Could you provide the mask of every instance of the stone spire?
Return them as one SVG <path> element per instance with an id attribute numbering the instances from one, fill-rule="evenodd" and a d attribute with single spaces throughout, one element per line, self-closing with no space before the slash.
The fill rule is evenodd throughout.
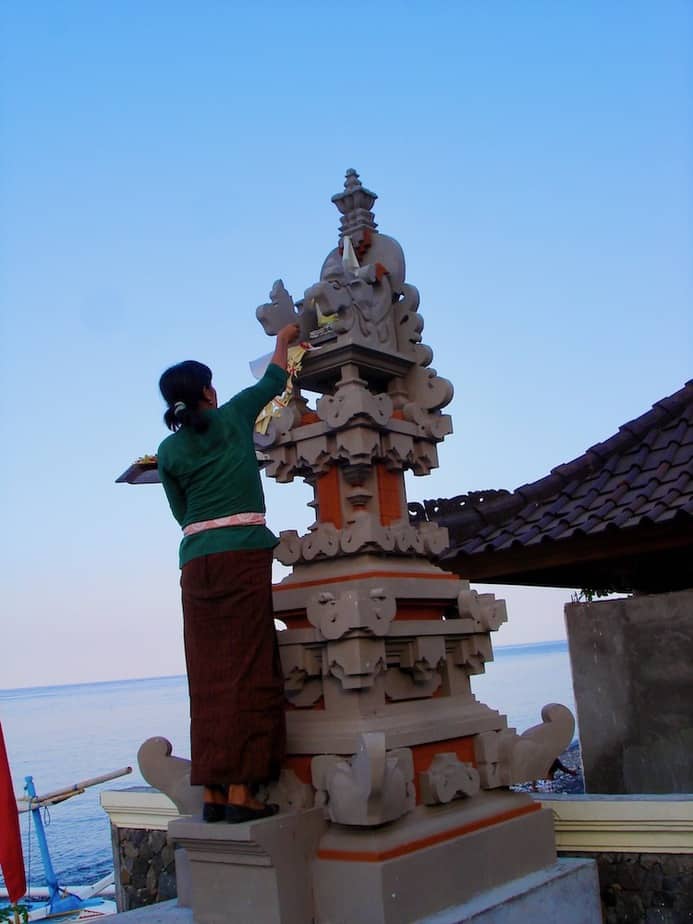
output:
<path id="1" fill-rule="evenodd" d="M 343 191 L 332 196 L 331 200 L 337 207 L 342 215 L 340 226 L 340 237 L 367 229 L 374 231 L 377 227 L 371 209 L 378 195 L 363 187 L 356 169 L 351 168 L 347 170 Z"/>

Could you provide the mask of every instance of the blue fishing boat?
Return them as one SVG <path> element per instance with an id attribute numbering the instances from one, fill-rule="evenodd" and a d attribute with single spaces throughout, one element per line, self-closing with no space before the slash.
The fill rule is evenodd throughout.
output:
<path id="1" fill-rule="evenodd" d="M 27 922 L 48 919 L 55 919 L 61 922 L 84 921 L 106 916 L 118 912 L 115 902 L 103 894 L 113 890 L 113 873 L 88 886 L 60 886 L 50 854 L 42 813 L 42 809 L 65 801 L 84 792 L 86 788 L 132 773 L 131 767 L 126 767 L 107 774 L 82 781 L 42 795 L 37 794 L 32 776 L 25 777 L 24 791 L 26 795 L 18 799 L 18 814 L 28 814 L 40 854 L 47 886 L 41 889 L 29 889 L 29 893 L 14 906 L 7 903 L 7 893 L 0 890 L 0 920 Z"/>

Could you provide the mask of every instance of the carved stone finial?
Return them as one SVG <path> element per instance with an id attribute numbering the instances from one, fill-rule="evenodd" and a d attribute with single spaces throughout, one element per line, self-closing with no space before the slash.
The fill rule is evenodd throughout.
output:
<path id="1" fill-rule="evenodd" d="M 357 171 L 350 167 L 347 171 L 343 191 L 332 196 L 331 200 L 337 207 L 342 215 L 340 226 L 340 238 L 367 229 L 374 231 L 377 227 L 371 210 L 378 195 L 362 186 Z"/>
<path id="2" fill-rule="evenodd" d="M 191 764 L 189 760 L 172 756 L 172 744 L 164 737 L 154 737 L 146 740 L 140 747 L 137 756 L 141 774 L 148 783 L 162 792 L 172 800 L 181 814 L 202 814 L 203 790 L 201 786 L 192 786 L 190 782 L 190 768 Z"/>

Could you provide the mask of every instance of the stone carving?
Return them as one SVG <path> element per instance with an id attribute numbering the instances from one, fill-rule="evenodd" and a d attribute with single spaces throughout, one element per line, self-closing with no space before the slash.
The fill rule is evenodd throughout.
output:
<path id="1" fill-rule="evenodd" d="M 283 565 L 288 566 L 293 564 L 298 561 L 301 556 L 301 550 L 302 542 L 297 531 L 293 530 L 280 531 L 279 538 L 279 543 L 274 552 L 275 558 Z"/>
<path id="2" fill-rule="evenodd" d="M 474 741 L 476 766 L 479 773 L 481 787 L 485 789 L 492 789 L 504 786 L 509 786 L 513 782 L 511 768 L 511 755 L 518 737 L 514 729 L 505 728 L 499 731 L 485 732 L 476 736 Z"/>
<path id="3" fill-rule="evenodd" d="M 337 385 L 335 397 L 328 395 L 318 401 L 316 407 L 318 416 L 332 428 L 339 428 L 357 416 L 367 418 L 375 424 L 384 426 L 390 418 L 393 410 L 391 399 L 385 394 L 372 395 L 365 387 L 365 381 L 359 379 L 354 367 L 349 364 L 342 368 L 340 381 Z"/>
<path id="4" fill-rule="evenodd" d="M 472 675 L 484 673 L 485 663 L 493 659 L 491 642 L 487 635 L 476 634 L 456 641 L 452 653 L 453 663 L 459 667 L 464 668 L 466 672 Z"/>
<path id="5" fill-rule="evenodd" d="M 369 265 L 376 266 L 386 266 L 393 292 L 399 295 L 404 291 L 405 265 L 404 253 L 398 242 L 392 238 L 380 233 L 376 233 L 377 226 L 371 209 L 377 197 L 375 193 L 363 187 L 355 170 L 349 169 L 346 174 L 343 191 L 334 195 L 331 201 L 336 205 L 342 216 L 340 223 L 340 245 L 328 254 L 321 271 L 321 279 L 326 277 L 330 266 L 338 256 L 344 257 L 348 266 L 353 269 L 367 258 Z"/>
<path id="6" fill-rule="evenodd" d="M 322 657 L 320 652 L 306 646 L 297 645 L 281 646 L 280 653 L 284 678 L 284 689 L 287 700 L 294 705 L 300 707 L 311 706 L 318 701 L 323 694 L 322 673 Z"/>
<path id="7" fill-rule="evenodd" d="M 304 297 L 304 306 L 314 311 L 318 324 L 325 318 L 333 319 L 333 329 L 339 333 L 350 333 L 363 340 L 373 339 L 380 347 L 396 348 L 396 340 L 392 311 L 393 293 L 388 270 L 382 263 L 361 267 L 335 253 L 324 265 L 320 281 L 306 290 Z M 346 237 L 349 255 L 354 253 L 350 239 Z"/>
<path id="8" fill-rule="evenodd" d="M 296 531 L 281 531 L 279 544 L 275 551 L 275 556 L 283 565 L 292 565 L 302 560 L 308 562 L 320 558 L 331 558 L 346 554 L 353 554 L 368 549 L 387 552 L 422 555 L 433 557 L 441 554 L 448 547 L 448 531 L 433 524 L 425 524 L 419 528 L 407 525 L 385 527 L 368 517 L 360 516 L 356 511 L 355 521 L 340 531 L 330 523 L 323 523 L 316 526 L 304 537 L 300 537 Z"/>
<path id="9" fill-rule="evenodd" d="M 419 782 L 423 804 L 430 805 L 447 803 L 458 797 L 470 797 L 476 795 L 480 788 L 480 779 L 479 774 L 472 764 L 461 762 L 455 753 L 438 753 L 434 758 L 428 770 L 419 774 Z"/>
<path id="10" fill-rule="evenodd" d="M 309 480 L 327 473 L 336 463 L 347 467 L 353 465 L 368 465 L 382 461 L 390 471 L 410 468 L 417 474 L 426 474 L 439 463 L 434 440 L 442 439 L 450 431 L 448 415 L 433 415 L 420 410 L 421 426 L 400 418 L 391 418 L 387 423 L 388 431 L 373 430 L 359 423 L 358 415 L 348 423 L 348 428 L 330 432 L 318 429 L 321 425 L 302 426 L 293 432 L 297 439 L 295 444 L 287 443 L 285 437 L 278 434 L 277 428 L 283 420 L 285 412 L 271 423 L 266 434 L 257 437 L 256 441 L 263 450 L 271 448 L 272 453 L 267 465 L 267 474 L 285 483 L 299 475 Z M 432 528 L 438 524 L 430 523 L 421 518 L 415 524 Z"/>
<path id="11" fill-rule="evenodd" d="M 355 466 L 367 466 L 369 470 L 373 461 L 381 455 L 379 432 L 362 426 L 350 426 L 349 429 L 341 430 L 334 434 L 329 443 L 333 464 L 335 460 L 342 464 L 342 470 L 347 480 L 349 469 Z"/>
<path id="12" fill-rule="evenodd" d="M 307 607 L 307 618 L 321 633 L 325 639 L 338 639 L 351 630 L 360 629 L 368 630 L 376 636 L 385 636 L 396 611 L 396 600 L 383 589 L 376 587 L 367 592 L 348 590 L 337 596 L 331 592 L 325 591 L 319 593 L 309 600 Z"/>
<path id="13" fill-rule="evenodd" d="M 331 820 L 343 824 L 373 826 L 396 820 L 414 808 L 415 796 L 413 781 L 413 761 L 410 749 L 399 749 L 386 752 L 385 737 L 382 733 L 369 732 L 362 735 L 358 752 L 350 759 L 329 755 L 315 757 L 312 761 L 312 780 L 317 791 L 316 804 L 324 804 Z"/>
<path id="14" fill-rule="evenodd" d="M 275 336 L 285 326 L 298 320 L 298 313 L 291 297 L 284 285 L 283 280 L 279 279 L 274 282 L 270 294 L 270 302 L 259 306 L 256 310 L 256 316 L 269 336 Z"/>
<path id="15" fill-rule="evenodd" d="M 347 554 L 359 552 L 368 546 L 378 550 L 389 552 L 395 550 L 395 536 L 392 529 L 381 525 L 374 517 L 357 513 L 355 517 L 355 522 L 351 524 L 342 531 L 340 539 L 340 550 Z"/>
<path id="16" fill-rule="evenodd" d="M 412 423 L 416 428 L 417 436 L 426 439 L 441 440 L 452 431 L 451 419 L 449 415 L 433 414 L 420 404 L 413 402 L 408 402 L 403 409 L 404 419 Z M 432 373 L 432 370 L 421 370 L 426 373 Z M 429 395 L 427 400 L 432 400 Z"/>
<path id="17" fill-rule="evenodd" d="M 373 686 L 378 675 L 386 670 L 385 646 L 383 641 L 364 637 L 352 637 L 338 642 L 328 642 L 325 650 L 329 674 L 338 679 L 344 690 L 367 689 Z"/>
<path id="18" fill-rule="evenodd" d="M 458 610 L 461 618 L 467 618 L 472 620 L 475 631 L 480 632 L 497 631 L 507 620 L 505 601 L 497 600 L 493 594 L 479 594 L 476 590 L 462 589 L 458 596 Z"/>
<path id="19" fill-rule="evenodd" d="M 442 682 L 442 670 L 445 660 L 445 638 L 440 636 L 419 637 L 406 641 L 399 651 L 398 670 L 388 670 L 385 680 L 387 696 L 393 701 L 431 696 L 437 691 Z M 388 666 L 392 666 L 391 660 Z"/>
<path id="20" fill-rule="evenodd" d="M 475 757 L 482 787 L 490 789 L 547 777 L 549 769 L 555 760 L 569 745 L 574 733 L 575 723 L 571 711 L 561 704 L 547 704 L 541 709 L 542 723 L 527 730 L 519 737 L 513 728 L 480 734 L 475 739 Z"/>
<path id="21" fill-rule="evenodd" d="M 167 795 L 174 803 L 181 814 L 202 814 L 203 787 L 190 785 L 190 761 L 172 755 L 172 745 L 165 737 L 154 737 L 146 740 L 139 748 L 137 758 L 142 775 L 149 784 Z"/>
<path id="22" fill-rule="evenodd" d="M 401 286 L 402 292 L 401 296 L 396 306 L 398 348 L 401 352 L 411 356 L 418 366 L 429 366 L 433 358 L 433 352 L 430 347 L 421 342 L 424 323 L 423 317 L 418 313 L 420 301 L 419 291 L 413 285 L 405 283 Z"/>
<path id="23" fill-rule="evenodd" d="M 453 386 L 449 381 L 438 376 L 434 369 L 415 366 L 406 374 L 405 383 L 411 402 L 405 406 L 405 418 L 410 419 L 416 414 L 418 409 L 429 411 L 438 410 L 450 403 L 454 394 Z M 444 428 L 450 427 L 450 416 L 445 416 L 444 421 Z M 448 428 L 445 432 L 451 432 Z"/>
<path id="24" fill-rule="evenodd" d="M 526 730 L 517 740 L 513 749 L 511 774 L 515 782 L 546 778 L 550 767 L 558 756 L 568 747 L 572 740 L 575 728 L 575 722 L 572 713 L 563 704 L 546 704 L 541 711 L 542 723 Z"/>
<path id="25" fill-rule="evenodd" d="M 323 523 L 315 527 L 302 541 L 300 547 L 300 555 L 307 561 L 311 561 L 320 556 L 325 557 L 334 557 L 339 553 L 341 534 L 335 527 L 328 523 Z"/>
<path id="26" fill-rule="evenodd" d="M 449 534 L 446 528 L 440 527 L 435 524 L 423 524 L 418 527 L 418 532 L 422 539 L 425 553 L 429 558 L 437 558 L 449 547 Z"/>
<path id="27" fill-rule="evenodd" d="M 438 464 L 436 445 L 452 430 L 449 416 L 440 412 L 453 396 L 452 385 L 429 367 L 433 352 L 420 342 L 424 321 L 418 313 L 419 295 L 415 288 L 405 282 L 405 263 L 400 244 L 377 231 L 370 207 L 376 195 L 363 187 L 355 171 L 348 171 L 344 191 L 333 198 L 343 215 L 341 242 L 324 260 L 319 282 L 309 287 L 296 305 L 280 280 L 273 285 L 269 301 L 256 311 L 265 331 L 274 332 L 289 319 L 299 319 L 303 335 L 320 348 L 307 354 L 295 385 L 294 399 L 257 442 L 268 456 L 267 475 L 285 483 L 298 475 L 314 485 L 318 521 L 303 538 L 291 532 L 283 533 L 277 556 L 282 563 L 292 565 L 369 552 L 427 557 L 443 554 L 448 535 L 429 522 L 421 529 L 409 524 L 403 487 L 394 509 L 383 513 L 384 500 L 375 470 L 381 465 L 401 478 L 405 468 L 423 476 Z M 318 480 L 336 469 L 338 475 L 339 507 L 345 520 L 338 525 L 319 516 Z M 321 393 L 312 412 L 302 392 L 304 385 Z"/>

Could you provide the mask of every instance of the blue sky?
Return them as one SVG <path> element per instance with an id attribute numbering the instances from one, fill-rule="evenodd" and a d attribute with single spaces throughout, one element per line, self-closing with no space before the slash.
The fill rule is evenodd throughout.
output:
<path id="1" fill-rule="evenodd" d="M 440 448 L 441 467 L 428 478 L 408 480 L 411 500 L 522 484 L 579 454 L 691 378 L 693 249 L 691 216 L 693 8 L 688 2 L 418 2 L 402 3 L 70 2 L 31 4 L 10 0 L 0 7 L 0 404 L 4 584 L 2 630 L 3 687 L 177 673 L 183 670 L 176 551 L 179 535 L 159 488 L 115 485 L 113 480 L 137 455 L 154 450 L 165 434 L 157 377 L 171 362 L 194 357 L 210 364 L 221 396 L 249 383 L 248 361 L 270 349 L 253 311 L 279 276 L 298 299 L 337 240 L 338 214 L 329 200 L 352 165 L 377 194 L 376 221 L 406 249 L 408 281 L 417 286 L 435 368 L 455 383 L 454 432 Z M 511 619 L 496 640 L 505 644 L 562 637 L 564 591 L 505 591 Z M 273 529 L 305 528 L 311 520 L 308 489 L 299 482 L 265 487 Z"/>

